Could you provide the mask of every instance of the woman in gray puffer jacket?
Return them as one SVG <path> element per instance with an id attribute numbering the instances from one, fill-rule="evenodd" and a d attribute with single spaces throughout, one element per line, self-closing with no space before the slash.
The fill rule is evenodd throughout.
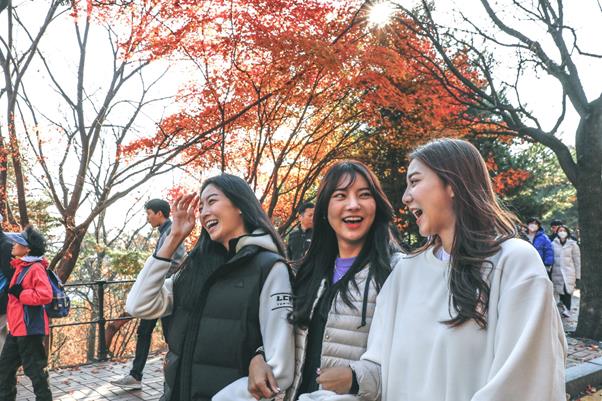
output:
<path id="1" fill-rule="evenodd" d="M 572 294 L 576 287 L 576 282 L 581 278 L 581 266 L 580 249 L 578 244 L 571 236 L 570 230 L 565 226 L 560 226 L 557 230 L 556 237 L 552 243 L 554 251 L 554 264 L 552 270 L 552 280 L 554 284 L 554 295 L 563 316 L 570 317 Z"/>
<path id="2" fill-rule="evenodd" d="M 389 274 L 394 263 L 402 255 L 394 251 L 400 248 L 394 238 L 396 229 L 393 224 L 393 210 L 376 177 L 365 165 L 357 161 L 345 161 L 336 164 L 329 169 L 319 188 L 315 207 L 313 236 L 310 247 L 302 261 L 293 285 L 294 307 L 290 319 L 295 327 L 295 372 L 293 384 L 286 393 L 285 400 L 296 401 L 303 395 L 301 399 L 320 400 L 353 400 L 364 391 L 371 393 L 375 389 L 366 389 L 362 371 L 353 371 L 354 365 L 365 351 L 377 295 Z M 250 366 L 250 377 L 257 373 L 259 385 L 250 390 L 257 398 L 274 396 L 268 392 L 263 391 L 261 383 L 271 383 L 270 372 L 255 359 Z"/>

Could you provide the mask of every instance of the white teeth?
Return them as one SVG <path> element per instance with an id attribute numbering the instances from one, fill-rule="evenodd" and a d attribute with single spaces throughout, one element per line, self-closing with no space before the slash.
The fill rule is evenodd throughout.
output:
<path id="1" fill-rule="evenodd" d="M 358 223 L 362 221 L 364 219 L 360 217 L 347 217 L 349 218 L 344 218 L 343 221 L 347 223 Z"/>
<path id="2" fill-rule="evenodd" d="M 209 229 L 213 227 L 218 224 L 218 221 L 215 219 L 207 221 L 205 225 L 207 229 Z"/>

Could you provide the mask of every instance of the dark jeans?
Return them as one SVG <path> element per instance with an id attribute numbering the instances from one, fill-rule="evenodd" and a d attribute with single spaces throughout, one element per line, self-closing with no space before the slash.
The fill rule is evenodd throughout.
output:
<path id="1" fill-rule="evenodd" d="M 43 343 L 44 337 L 40 335 L 34 336 L 13 337 L 9 334 L 0 355 L 0 401 L 15 401 L 17 392 L 16 385 L 16 376 L 18 368 L 22 365 L 25 373 L 31 380 L 36 398 L 36 401 L 52 401 L 52 396 L 49 385 L 47 368 L 47 358 Z"/>
<path id="2" fill-rule="evenodd" d="M 135 356 L 130 374 L 133 377 L 137 380 L 142 380 L 143 372 L 148 356 L 150 349 L 153 331 L 156 325 L 158 319 L 147 320 L 141 319 L 137 331 L 137 341 L 136 345 Z M 170 316 L 162 317 L 161 321 L 164 338 L 167 339 L 170 322 Z"/>

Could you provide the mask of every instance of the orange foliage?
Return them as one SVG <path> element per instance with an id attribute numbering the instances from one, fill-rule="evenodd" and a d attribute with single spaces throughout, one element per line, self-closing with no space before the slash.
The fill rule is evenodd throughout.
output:
<path id="1" fill-rule="evenodd" d="M 383 128 L 382 136 L 393 145 L 406 147 L 437 136 L 461 136 L 472 130 L 477 122 L 460 118 L 466 111 L 458 98 L 464 96 L 460 87 L 457 92 L 449 92 L 433 78 L 428 66 L 411 56 L 422 53 L 435 54 L 429 45 L 398 24 L 379 34 L 368 29 L 360 11 L 362 1 L 309 0 L 301 2 L 282 0 L 218 0 L 209 2 L 144 0 L 117 7 L 106 6 L 98 9 L 97 19 L 110 19 L 118 32 L 127 32 L 120 44 L 124 57 L 145 60 L 167 58 L 177 61 L 185 60 L 191 67 L 190 82 L 179 91 L 178 101 L 181 111 L 165 119 L 155 135 L 123 145 L 120 149 L 120 156 L 128 157 L 178 146 L 184 147 L 179 156 L 192 169 L 204 171 L 217 168 L 243 176 L 256 192 L 269 214 L 277 224 L 286 227 L 291 223 L 295 207 L 311 193 L 322 171 L 335 159 L 347 156 L 351 147 L 367 139 L 363 132 L 370 127 Z M 457 55 L 458 68 L 469 70 L 469 62 Z"/>

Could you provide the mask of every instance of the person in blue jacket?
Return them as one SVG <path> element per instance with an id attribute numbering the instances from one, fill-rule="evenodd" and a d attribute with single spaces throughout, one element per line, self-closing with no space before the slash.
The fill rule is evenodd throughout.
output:
<path id="1" fill-rule="evenodd" d="M 527 236 L 529 240 L 537 250 L 548 272 L 548 274 L 551 278 L 551 270 L 554 263 L 554 253 L 552 244 L 542 227 L 540 220 L 534 217 L 532 217 L 527 220 L 527 230 L 528 228 Z"/>

